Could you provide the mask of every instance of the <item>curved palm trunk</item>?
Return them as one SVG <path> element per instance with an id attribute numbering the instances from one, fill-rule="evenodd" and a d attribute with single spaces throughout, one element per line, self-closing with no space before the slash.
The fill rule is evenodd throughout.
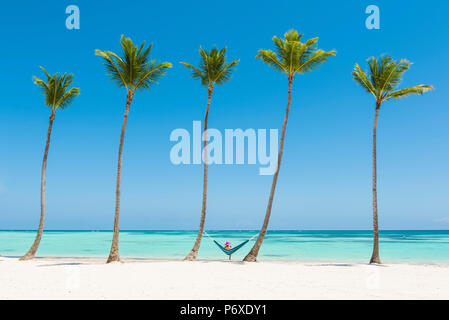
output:
<path id="1" fill-rule="evenodd" d="M 207 131 L 208 117 L 211 99 L 213 91 L 213 85 L 208 86 L 208 97 L 207 106 L 205 114 L 204 127 L 203 133 L 204 135 L 204 162 L 203 185 L 202 210 L 200 224 L 197 236 L 193 247 L 189 253 L 184 259 L 186 261 L 192 261 L 196 260 L 203 234 L 206 214 L 207 191 L 208 175 L 208 169 L 207 146 Z"/>
<path id="2" fill-rule="evenodd" d="M 114 221 L 113 238 L 110 253 L 107 262 L 108 263 L 116 261 L 120 261 L 119 248 L 119 221 L 120 207 L 121 185 L 121 177 L 122 157 L 123 145 L 126 127 L 130 106 L 133 99 L 133 93 L 130 89 L 127 94 L 126 106 L 125 111 L 124 117 L 122 125 L 118 157 L 118 162 L 116 182 L 116 195 L 115 212 Z"/>
<path id="3" fill-rule="evenodd" d="M 292 76 L 289 76 L 288 81 L 288 100 L 284 120 L 281 135 L 280 141 L 280 145 L 278 155 L 277 167 L 273 177 L 273 180 L 268 203 L 264 220 L 260 233 L 253 247 L 246 257 L 242 260 L 249 262 L 255 262 L 257 258 L 258 254 L 266 233 L 271 213 L 272 205 L 276 186 L 280 168 L 282 159 L 283 149 L 287 122 L 291 103 L 291 89 L 293 78 Z"/>
<path id="4" fill-rule="evenodd" d="M 42 235 L 43 231 L 45 214 L 45 192 L 46 174 L 46 170 L 47 160 L 50 142 L 52 127 L 55 116 L 54 111 L 53 109 L 50 116 L 46 144 L 43 159 L 42 165 L 41 180 L 41 210 L 39 226 L 35 240 L 28 252 L 18 260 L 28 260 L 33 259 L 36 253 L 41 240 Z"/>
<path id="5" fill-rule="evenodd" d="M 378 219 L 377 196 L 377 163 L 376 140 L 376 136 L 378 115 L 380 107 L 380 103 L 376 103 L 376 109 L 373 130 L 373 175 L 372 180 L 373 202 L 373 249 L 372 256 L 369 263 L 374 263 L 379 264 L 381 263 L 379 255 L 379 244 L 378 223 Z"/>

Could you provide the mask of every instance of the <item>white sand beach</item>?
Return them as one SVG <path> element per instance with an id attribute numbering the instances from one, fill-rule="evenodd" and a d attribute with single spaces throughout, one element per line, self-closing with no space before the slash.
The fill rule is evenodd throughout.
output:
<path id="1" fill-rule="evenodd" d="M 124 263 L 105 264 L 104 260 L 81 258 L 43 258 L 22 262 L 15 258 L 0 257 L 0 299 L 449 299 L 449 265 L 432 265 L 388 264 L 379 266 L 363 264 L 292 262 L 267 262 L 247 263 L 223 261 L 199 261 L 195 262 L 142 260 L 124 260 Z"/>

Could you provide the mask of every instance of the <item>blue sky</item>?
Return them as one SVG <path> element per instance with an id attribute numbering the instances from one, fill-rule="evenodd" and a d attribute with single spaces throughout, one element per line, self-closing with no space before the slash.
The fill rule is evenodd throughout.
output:
<path id="1" fill-rule="evenodd" d="M 447 168 L 449 155 L 448 60 L 449 48 L 448 1 L 430 0 L 424 5 L 417 1 L 275 1 L 248 1 L 132 1 L 45 1 L 2 2 L 0 14 L 2 48 L 0 52 L 2 80 L 0 106 L 0 229 L 35 229 L 39 218 L 40 171 L 49 113 L 39 89 L 32 83 L 32 75 L 42 76 L 40 64 L 50 72 L 72 72 L 75 76 L 75 85 L 81 87 L 81 94 L 68 110 L 57 113 L 53 129 L 47 172 L 47 200 L 46 229 L 111 229 L 113 224 L 116 160 L 126 92 L 107 79 L 100 58 L 94 55 L 95 48 L 119 51 L 120 34 L 130 36 L 136 42 L 153 42 L 152 57 L 175 65 L 153 90 L 136 94 L 130 113 L 126 135 L 122 186 L 121 229 L 196 229 L 201 211 L 202 166 L 174 166 L 169 160 L 171 130 L 178 128 L 191 129 L 193 120 L 202 120 L 206 101 L 206 92 L 179 61 L 198 63 L 198 47 L 227 46 L 230 59 L 241 59 L 231 81 L 214 92 L 208 126 L 222 130 L 226 128 L 281 128 L 288 89 L 285 77 L 254 58 L 259 48 L 272 48 L 271 38 L 293 28 L 304 34 L 304 39 L 320 36 L 319 47 L 327 50 L 336 49 L 338 54 L 314 72 L 295 79 L 283 162 L 277 188 L 270 227 L 274 229 L 371 229 L 371 138 L 374 113 L 373 99 L 352 81 L 351 71 L 356 61 L 365 67 L 367 57 L 388 53 L 397 58 L 406 58 L 415 63 L 407 73 L 402 85 L 433 84 L 437 89 L 427 94 L 384 104 L 380 114 L 378 136 L 378 178 L 380 227 L 386 229 L 449 229 L 449 172 Z M 211 166 L 209 173 L 207 229 L 258 229 L 262 223 L 272 176 L 259 176 L 259 165 Z M 81 13 L 81 30 L 67 30 L 65 8 L 71 4 L 79 5 Z M 371 4 L 379 5 L 381 15 L 381 30 L 367 30 L 365 8 Z"/>

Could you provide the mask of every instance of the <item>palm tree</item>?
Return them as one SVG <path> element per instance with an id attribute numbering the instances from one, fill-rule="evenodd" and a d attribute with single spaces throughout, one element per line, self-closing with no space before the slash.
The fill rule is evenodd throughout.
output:
<path id="1" fill-rule="evenodd" d="M 378 115 L 382 103 L 392 98 L 399 99 L 413 94 L 417 94 L 421 95 L 426 92 L 434 88 L 430 85 L 419 85 L 412 87 L 396 90 L 399 84 L 405 71 L 407 71 L 412 63 L 403 58 L 399 62 L 395 61 L 389 56 L 384 56 L 377 60 L 373 57 L 368 59 L 369 71 L 369 76 L 356 64 L 352 74 L 353 78 L 367 93 L 371 93 L 375 97 L 376 104 L 373 131 L 373 172 L 372 181 L 373 203 L 373 251 L 370 263 L 381 264 L 379 253 L 378 218 L 377 197 L 377 170 L 376 147 L 376 136 Z"/>
<path id="2" fill-rule="evenodd" d="M 55 73 L 51 77 L 43 67 L 41 67 L 47 78 L 47 82 L 36 77 L 33 77 L 35 83 L 42 91 L 45 97 L 45 103 L 51 110 L 47 135 L 46 143 L 42 165 L 41 178 L 41 209 L 39 226 L 35 240 L 28 252 L 19 259 L 22 260 L 29 260 L 34 258 L 39 246 L 43 231 L 45 215 L 45 193 L 46 171 L 47 159 L 53 122 L 55 118 L 55 113 L 58 109 L 65 110 L 81 92 L 78 88 L 67 89 L 73 83 L 73 75 L 65 73 L 63 74 Z"/>
<path id="3" fill-rule="evenodd" d="M 271 213 L 274 195 L 280 168 L 282 158 L 286 127 L 291 103 L 291 89 L 294 78 L 298 74 L 302 74 L 313 71 L 330 57 L 335 55 L 337 51 L 333 50 L 327 52 L 317 48 L 318 37 L 308 40 L 304 43 L 300 42 L 302 35 L 295 30 L 291 30 L 284 34 L 285 39 L 281 39 L 275 36 L 272 39 L 275 46 L 275 52 L 271 50 L 259 50 L 257 57 L 264 63 L 268 64 L 276 70 L 286 75 L 288 80 L 288 94 L 287 105 L 281 134 L 279 151 L 278 154 L 277 167 L 274 174 L 266 212 L 263 224 L 259 235 L 252 249 L 244 259 L 244 261 L 255 262 L 259 251 L 266 233 Z"/>
<path id="4" fill-rule="evenodd" d="M 149 60 L 149 56 L 152 44 L 145 48 L 145 41 L 138 47 L 134 45 L 131 39 L 121 35 L 121 45 L 123 52 L 122 58 L 110 51 L 103 51 L 96 49 L 95 54 L 102 57 L 107 74 L 119 87 L 124 87 L 127 93 L 125 111 L 122 126 L 119 146 L 117 174 L 116 181 L 116 195 L 113 238 L 110 253 L 107 262 L 120 261 L 118 242 L 119 238 L 119 215 L 120 211 L 121 179 L 122 158 L 123 144 L 129 109 L 135 93 L 138 90 L 150 89 L 157 81 L 172 65 L 166 62 L 158 62 L 154 60 Z"/>
<path id="5" fill-rule="evenodd" d="M 221 85 L 230 80 L 234 67 L 238 64 L 239 59 L 233 61 L 229 63 L 226 62 L 226 48 L 221 49 L 219 52 L 217 48 L 211 49 L 208 53 L 201 46 L 199 52 L 201 59 L 200 65 L 196 67 L 190 64 L 184 62 L 180 62 L 192 70 L 192 77 L 195 79 L 200 79 L 202 85 L 207 87 L 208 93 L 208 98 L 204 121 L 204 128 L 203 132 L 204 140 L 204 163 L 203 186 L 202 209 L 200 224 L 198 233 L 193 247 L 184 260 L 193 261 L 196 259 L 201 242 L 204 229 L 206 210 L 208 171 L 207 148 L 207 128 L 209 111 L 211 99 L 215 83 L 216 85 Z"/>

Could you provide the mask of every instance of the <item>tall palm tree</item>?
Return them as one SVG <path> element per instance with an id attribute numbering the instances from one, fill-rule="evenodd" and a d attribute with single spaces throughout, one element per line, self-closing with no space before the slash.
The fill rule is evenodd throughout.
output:
<path id="1" fill-rule="evenodd" d="M 39 226 L 35 240 L 28 252 L 19 259 L 22 260 L 29 260 L 34 258 L 39 246 L 43 231 L 45 215 L 45 194 L 46 172 L 46 168 L 52 128 L 55 117 L 55 113 L 58 109 L 65 110 L 73 101 L 80 92 L 79 88 L 67 89 L 73 83 L 73 75 L 65 73 L 63 74 L 55 73 L 51 77 L 43 67 L 41 67 L 47 78 L 47 82 L 36 77 L 33 77 L 35 83 L 42 91 L 45 97 L 45 103 L 51 110 L 47 135 L 46 143 L 42 165 L 41 178 L 41 209 Z"/>
<path id="2" fill-rule="evenodd" d="M 434 88 L 430 85 L 419 85 L 412 87 L 401 89 L 397 89 L 402 79 L 404 72 L 407 71 L 412 63 L 404 59 L 395 62 L 390 56 L 383 56 L 378 61 L 375 57 L 368 58 L 369 71 L 368 76 L 357 63 L 352 73 L 353 78 L 367 93 L 371 93 L 375 99 L 375 113 L 373 129 L 373 172 L 372 181 L 373 203 L 373 251 L 370 263 L 381 264 L 379 253 L 378 218 L 377 195 L 377 170 L 376 147 L 376 136 L 378 116 L 382 103 L 392 98 L 399 99 L 414 94 L 420 95 Z"/>
<path id="3" fill-rule="evenodd" d="M 123 52 L 122 57 L 110 51 L 103 51 L 96 49 L 95 54 L 102 57 L 107 74 L 119 87 L 124 87 L 127 93 L 126 100 L 126 104 L 120 139 L 118 157 L 118 163 L 116 181 L 116 194 L 113 238 L 110 253 L 107 262 L 120 261 L 119 248 L 118 244 L 119 238 L 119 222 L 121 187 L 121 178 L 122 158 L 123 144 L 129 109 L 135 93 L 138 90 L 150 89 L 157 81 L 172 65 L 166 62 L 159 62 L 149 59 L 149 55 L 152 47 L 152 43 L 145 49 L 145 41 L 138 47 L 134 45 L 131 39 L 121 35 L 121 45 Z"/>
<path id="4" fill-rule="evenodd" d="M 272 205 L 281 163 L 287 122 L 291 103 L 291 89 L 293 81 L 296 75 L 307 73 L 313 71 L 330 57 L 335 55 L 337 51 L 333 50 L 327 52 L 317 48 L 318 37 L 308 40 L 304 43 L 300 42 L 302 35 L 295 30 L 291 30 L 284 34 L 285 39 L 281 39 L 275 36 L 272 39 L 275 46 L 275 51 L 260 49 L 256 58 L 262 59 L 262 62 L 268 64 L 276 70 L 286 75 L 288 80 L 288 94 L 287 105 L 281 134 L 279 151 L 278 154 L 277 167 L 274 174 L 266 212 L 263 224 L 259 235 L 252 249 L 244 259 L 244 261 L 255 262 L 259 251 L 266 233 L 271 213 Z"/>
<path id="5" fill-rule="evenodd" d="M 192 70 L 191 76 L 195 79 L 200 79 L 202 85 L 207 87 L 208 93 L 208 98 L 204 121 L 204 128 L 203 132 L 204 140 L 204 163 L 203 186 L 202 209 L 200 224 L 197 236 L 193 247 L 184 260 L 193 261 L 196 259 L 201 242 L 204 229 L 206 209 L 208 174 L 207 145 L 207 128 L 209 111 L 211 99 L 213 93 L 214 85 L 221 85 L 230 80 L 234 67 L 238 64 L 239 59 L 233 61 L 229 63 L 226 62 L 226 48 L 221 49 L 219 52 L 217 48 L 211 49 L 208 53 L 201 46 L 199 52 L 201 59 L 201 61 L 198 67 L 192 65 L 184 62 L 180 62 Z"/>

